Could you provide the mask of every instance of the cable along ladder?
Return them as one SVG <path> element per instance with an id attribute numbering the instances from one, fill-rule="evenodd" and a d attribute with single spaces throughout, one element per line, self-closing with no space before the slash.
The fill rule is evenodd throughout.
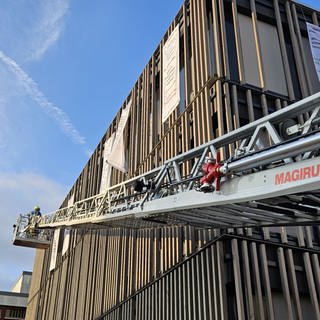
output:
<path id="1" fill-rule="evenodd" d="M 224 228 L 303 225 L 320 224 L 320 130 L 320 92 L 302 100 L 200 146 L 166 161 L 163 165 L 144 174 L 108 188 L 105 192 L 77 202 L 72 205 L 43 216 L 39 226 L 39 236 L 49 229 L 82 225 L 86 227 L 99 224 L 117 227 L 148 228 L 170 225 L 191 225 L 202 228 Z M 14 244 L 20 245 L 31 244 L 23 231 L 23 226 L 17 224 L 14 231 Z"/>

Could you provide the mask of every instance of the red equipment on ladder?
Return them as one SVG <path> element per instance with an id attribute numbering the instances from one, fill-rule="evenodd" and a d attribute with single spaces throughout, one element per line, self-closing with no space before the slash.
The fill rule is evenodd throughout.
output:
<path id="1" fill-rule="evenodd" d="M 109 188 L 103 193 L 76 202 L 72 205 L 43 216 L 38 228 L 42 230 L 80 225 L 93 226 L 97 224 L 135 228 L 155 227 L 161 225 L 193 225 L 203 228 L 271 226 L 320 223 L 320 130 L 320 92 L 267 116 L 166 161 L 163 165 L 137 177 L 123 182 Z M 15 229 L 14 244 L 20 245 L 29 241 L 19 224 Z M 298 119 L 304 113 L 308 113 L 307 121 L 301 124 L 295 120 L 288 123 L 288 119 Z M 221 153 L 228 154 L 231 150 L 235 150 L 231 157 L 221 160 Z M 201 183 L 198 188 L 201 192 L 194 190 L 197 183 Z M 187 173 L 185 168 L 191 168 Z"/>

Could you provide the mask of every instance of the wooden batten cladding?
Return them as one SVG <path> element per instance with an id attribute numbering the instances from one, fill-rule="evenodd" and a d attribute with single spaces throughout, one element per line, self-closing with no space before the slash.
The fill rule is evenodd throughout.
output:
<path id="1" fill-rule="evenodd" d="M 61 252 L 62 241 L 60 240 L 56 268 L 49 273 L 50 250 L 45 252 L 38 250 L 34 270 L 38 274 L 32 281 L 27 311 L 27 319 L 101 319 L 144 319 L 250 319 L 279 319 L 278 315 L 282 314 L 284 319 L 296 318 L 292 315 L 299 315 L 299 319 L 319 319 L 320 315 L 318 294 L 320 289 L 319 269 L 319 239 L 314 239 L 314 227 L 296 227 L 294 231 L 284 228 L 244 229 L 219 231 L 210 229 L 196 230 L 191 227 L 172 227 L 140 230 L 116 228 L 80 229 L 72 232 L 68 251 L 63 256 Z"/>
<path id="2" fill-rule="evenodd" d="M 318 256 L 309 239 L 308 250 L 303 246 L 307 244 L 300 240 L 293 244 L 289 239 L 286 231 L 283 227 L 278 233 L 270 233 L 268 229 L 264 229 L 259 238 L 253 236 L 252 230 L 240 230 L 236 233 L 227 233 L 215 236 L 182 262 L 177 264 L 140 290 L 107 311 L 97 319 L 103 320 L 156 319 L 268 319 L 319 319 L 319 301 L 317 295 L 319 283 L 316 273 L 319 266 Z M 297 232 L 308 237 L 310 229 L 299 227 Z M 281 237 L 281 241 L 275 241 L 275 237 Z M 308 291 L 311 299 L 306 298 Z"/>
<path id="3" fill-rule="evenodd" d="M 312 248 L 319 249 L 319 227 L 308 227 L 243 230 L 224 230 L 225 235 L 232 233 L 233 237 L 221 238 L 201 252 L 201 248 L 220 235 L 220 230 L 199 230 L 182 226 L 142 230 L 131 230 L 122 228 L 72 229 L 68 252 L 62 255 L 63 237 L 60 237 L 56 268 L 49 273 L 51 251 L 37 252 L 27 312 L 27 319 L 95 319 L 109 310 L 104 319 L 252 319 L 277 319 L 277 311 L 285 318 L 302 318 L 307 314 L 312 319 L 320 319 L 319 302 L 320 298 L 319 257 Z M 231 131 L 320 90 L 307 38 L 306 22 L 320 25 L 320 12 L 289 0 L 187 0 L 182 6 L 115 117 L 61 206 L 101 193 L 105 143 L 118 128 L 122 110 L 131 102 L 131 111 L 124 131 L 128 172 L 123 173 L 112 167 L 110 184 L 115 184 L 159 166 L 168 159 Z M 167 39 L 179 24 L 180 84 L 180 103 L 166 121 L 162 124 L 162 76 L 163 62 L 162 51 Z M 228 157 L 237 146 L 224 151 L 223 157 Z M 184 164 L 183 171 L 188 174 L 191 164 Z M 268 244 L 269 239 L 277 241 L 280 245 Z M 123 310 L 115 307 L 122 301 Z M 301 115 L 301 121 L 309 115 Z"/>
<path id="4" fill-rule="evenodd" d="M 60 237 L 56 267 L 53 271 L 49 272 L 50 256 L 50 250 L 37 252 L 34 271 L 37 275 L 31 289 L 28 305 L 29 305 L 27 319 L 94 319 L 104 312 L 125 299 L 176 265 L 218 235 L 219 231 L 207 230 L 196 230 L 190 227 L 179 227 L 138 230 L 106 227 L 99 229 L 78 229 L 72 232 L 68 250 L 63 256 L 61 250 L 64 240 Z"/>

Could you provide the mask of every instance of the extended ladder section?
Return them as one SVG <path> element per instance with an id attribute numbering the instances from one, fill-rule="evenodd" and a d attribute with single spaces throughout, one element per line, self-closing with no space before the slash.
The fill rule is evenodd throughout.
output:
<path id="1" fill-rule="evenodd" d="M 319 150 L 320 144 L 320 92 L 282 109 L 187 152 L 172 158 L 156 169 L 107 189 L 106 192 L 78 202 L 73 205 L 43 216 L 39 229 L 54 228 L 65 226 L 101 224 L 113 226 L 135 227 L 139 228 L 169 225 L 192 225 L 200 227 L 239 227 L 297 225 L 320 223 L 320 154 Z M 204 174 L 204 163 L 212 161 L 215 163 L 212 185 L 209 189 L 204 189 L 200 182 Z"/>

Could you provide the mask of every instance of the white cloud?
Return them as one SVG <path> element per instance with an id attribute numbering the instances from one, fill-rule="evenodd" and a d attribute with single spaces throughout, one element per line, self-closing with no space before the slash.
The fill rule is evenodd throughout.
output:
<path id="1" fill-rule="evenodd" d="M 60 37 L 64 29 L 66 16 L 68 12 L 70 0 L 35 0 L 31 1 L 27 0 L 14 1 L 10 0 L 1 0 L 0 15 L 0 47 L 3 51 L 4 48 L 9 55 L 19 61 L 28 61 L 41 59 L 48 49 L 54 45 Z"/>
<path id="2" fill-rule="evenodd" d="M 49 101 L 46 97 L 40 90 L 36 82 L 12 59 L 6 55 L 0 50 L 0 60 L 13 72 L 32 100 L 38 103 L 49 116 L 53 118 L 63 131 L 74 143 L 82 145 L 85 144 L 85 139 L 77 130 L 73 125 L 70 120 L 66 113 L 61 109 Z"/>
<path id="3" fill-rule="evenodd" d="M 69 8 L 69 0 L 58 0 L 52 1 L 41 1 L 39 4 L 40 11 L 39 14 L 39 19 L 35 25 L 34 31 L 35 35 L 31 43 L 31 52 L 30 59 L 34 60 L 39 59 L 43 56 L 48 49 L 54 45 L 59 38 L 64 27 L 64 19 L 67 12 Z"/>
<path id="4" fill-rule="evenodd" d="M 0 261 L 0 290 L 9 291 L 14 282 L 23 270 L 32 271 L 34 255 L 34 249 L 12 246 L 12 226 L 15 222 L 19 214 L 28 212 L 36 205 L 40 205 L 43 213 L 50 212 L 57 209 L 60 205 L 67 192 L 68 188 L 57 183 L 44 176 L 34 173 L 0 173 L 0 189 L 1 199 L 0 216 L 1 220 L 0 229 L 0 250 L 2 258 Z"/>
<path id="5" fill-rule="evenodd" d="M 41 206 L 43 213 L 52 211 L 58 208 L 67 193 L 68 188 L 40 174 L 30 172 L 20 173 L 3 173 L 4 170 L 16 170 L 16 162 L 12 159 L 20 158 L 19 167 L 32 168 L 37 166 L 38 162 L 32 163 L 26 153 L 34 149 L 35 140 L 29 130 L 39 117 L 34 113 L 29 113 L 30 106 L 34 107 L 34 103 L 38 104 L 49 117 L 54 120 L 69 139 L 77 145 L 85 146 L 85 139 L 73 125 L 67 114 L 63 110 L 52 103 L 40 89 L 37 83 L 22 69 L 21 65 L 27 61 L 35 61 L 41 59 L 59 40 L 63 31 L 69 7 L 70 0 L 21 0 L 17 1 L 7 0 L 1 0 L 0 13 L 0 83 L 0 155 L 0 165 L 2 172 L 0 170 L 0 216 L 1 220 L 0 229 L 0 250 L 2 259 L 0 259 L 0 290 L 9 290 L 17 278 L 23 270 L 31 271 L 33 266 L 34 249 L 12 246 L 12 227 L 18 215 L 32 209 L 36 203 Z M 7 162 L 14 165 L 6 165 Z"/>
<path id="6" fill-rule="evenodd" d="M 43 92 L 39 89 L 38 85 L 21 67 L 12 57 L 18 57 L 19 61 L 33 60 L 40 59 L 57 41 L 60 37 L 64 27 L 65 18 L 69 8 L 69 4 L 70 0 L 36 0 L 32 2 L 25 0 L 14 2 L 5 0 L 0 7 L 0 59 L 5 65 L 16 77 L 18 81 L 9 83 L 13 84 L 9 89 L 5 79 L 0 79 L 0 86 L 5 88 L 1 91 L 3 99 L 0 103 L 0 107 L 6 103 L 5 98 L 9 97 L 13 92 L 23 95 L 27 93 L 31 99 L 37 103 L 59 125 L 62 130 L 75 144 L 84 145 L 86 140 L 77 130 L 73 125 L 66 113 L 47 99 Z M 7 145 L 6 140 L 5 128 L 2 126 L 0 134 L 0 149 Z M 4 54 L 4 48 L 9 54 Z M 0 121 L 2 124 L 7 122 Z"/>

